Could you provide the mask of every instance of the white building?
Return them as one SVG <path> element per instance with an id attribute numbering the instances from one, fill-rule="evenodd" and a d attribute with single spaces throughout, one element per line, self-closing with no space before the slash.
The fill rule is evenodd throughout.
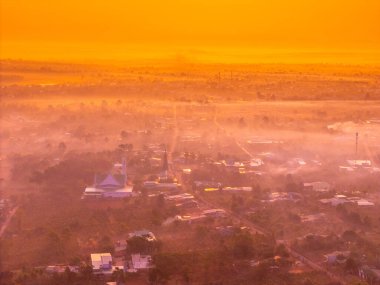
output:
<path id="1" fill-rule="evenodd" d="M 152 259 L 150 255 L 132 254 L 131 256 L 131 260 L 129 264 L 128 272 L 136 272 L 140 270 L 145 270 L 154 267 L 152 263 Z"/>
<path id="2" fill-rule="evenodd" d="M 357 160 L 347 160 L 348 165 L 352 167 L 371 167 L 372 164 L 370 160 L 361 160 L 355 159 Z"/>
<path id="3" fill-rule="evenodd" d="M 112 269 L 112 257 L 110 253 L 93 253 L 95 254 L 91 254 L 91 260 L 92 266 L 95 271 L 110 270 Z"/>
<path id="4" fill-rule="evenodd" d="M 304 183 L 304 188 L 305 190 L 310 189 L 317 192 L 327 192 L 329 191 L 331 187 L 329 183 L 325 182 L 311 182 L 309 183 Z"/>

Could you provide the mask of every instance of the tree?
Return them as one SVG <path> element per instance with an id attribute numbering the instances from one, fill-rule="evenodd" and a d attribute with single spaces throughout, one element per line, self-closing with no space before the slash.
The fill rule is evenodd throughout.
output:
<path id="1" fill-rule="evenodd" d="M 265 277 L 266 278 L 270 271 L 269 269 L 269 265 L 266 263 L 260 263 L 255 269 L 252 277 L 252 281 L 263 281 Z"/>
<path id="2" fill-rule="evenodd" d="M 356 274 L 357 272 L 359 267 L 358 262 L 351 257 L 349 257 L 346 261 L 345 266 L 345 270 L 350 273 L 352 274 Z"/>
<path id="3" fill-rule="evenodd" d="M 67 147 L 65 143 L 64 142 L 60 142 L 58 146 L 58 150 L 62 153 L 64 153 L 66 151 Z"/>
<path id="4" fill-rule="evenodd" d="M 345 230 L 347 231 L 343 232 L 342 237 L 343 240 L 351 242 L 357 241 L 359 238 L 359 237 L 356 233 L 355 231 L 351 230 Z"/>
<path id="5" fill-rule="evenodd" d="M 233 241 L 232 249 L 233 255 L 237 258 L 248 258 L 252 256 L 254 250 L 253 245 L 253 241 L 252 237 L 249 233 L 243 232 L 239 233 L 233 237 Z"/>
<path id="6" fill-rule="evenodd" d="M 118 269 L 116 270 L 112 273 L 112 277 L 116 282 L 117 284 L 122 283 L 126 282 L 125 281 L 125 275 L 123 271 L 123 270 Z"/>
<path id="7" fill-rule="evenodd" d="M 90 265 L 82 265 L 79 269 L 80 278 L 85 281 L 90 281 L 94 279 L 93 270 L 92 266 Z"/>
<path id="8" fill-rule="evenodd" d="M 289 254 L 284 244 L 280 244 L 276 247 L 275 252 L 276 253 L 274 254 L 279 255 L 283 257 L 288 257 L 289 255 Z"/>
<path id="9" fill-rule="evenodd" d="M 122 131 L 121 131 L 120 135 L 123 140 L 128 138 L 129 134 L 129 133 L 124 130 Z"/>

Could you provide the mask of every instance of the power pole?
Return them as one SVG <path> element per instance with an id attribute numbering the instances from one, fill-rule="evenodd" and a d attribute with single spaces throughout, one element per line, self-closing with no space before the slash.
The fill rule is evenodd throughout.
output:
<path id="1" fill-rule="evenodd" d="M 355 153 L 357 159 L 358 147 L 358 139 L 359 135 L 357 131 L 356 134 L 356 144 Z"/>

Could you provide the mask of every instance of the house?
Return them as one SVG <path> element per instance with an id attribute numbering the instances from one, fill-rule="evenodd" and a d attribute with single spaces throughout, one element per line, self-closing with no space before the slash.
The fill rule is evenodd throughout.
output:
<path id="1" fill-rule="evenodd" d="M 144 182 L 143 183 L 143 187 L 147 189 L 152 188 L 156 188 L 158 186 L 159 182 L 157 181 L 146 181 Z"/>
<path id="2" fill-rule="evenodd" d="M 155 235 L 151 232 L 147 230 L 143 229 L 145 230 L 136 231 L 128 234 L 130 240 L 130 238 L 139 237 L 145 239 L 147 241 L 151 242 L 156 241 L 156 239 Z"/>
<path id="3" fill-rule="evenodd" d="M 205 210 L 202 212 L 202 216 L 203 215 L 207 217 L 226 217 L 226 213 L 227 214 L 225 210 L 223 209 L 207 209 L 209 210 Z"/>
<path id="4" fill-rule="evenodd" d="M 163 182 L 161 181 L 154 186 L 155 187 L 149 187 L 152 188 L 162 190 L 168 190 L 175 191 L 181 188 L 181 184 L 178 183 L 173 181 L 174 182 Z"/>
<path id="5" fill-rule="evenodd" d="M 249 163 L 249 166 L 253 168 L 256 168 L 261 166 L 265 164 L 264 163 L 262 159 L 260 158 L 252 158 Z"/>
<path id="6" fill-rule="evenodd" d="M 127 272 L 136 272 L 142 270 L 146 270 L 151 268 L 154 267 L 152 263 L 152 259 L 150 255 L 133 254 L 132 253 L 130 262 L 128 262 L 128 267 Z"/>
<path id="7" fill-rule="evenodd" d="M 360 160 L 357 159 L 353 160 L 347 160 L 348 165 L 352 167 L 371 167 L 372 164 L 370 160 Z"/>
<path id="8" fill-rule="evenodd" d="M 246 166 L 244 164 L 244 163 L 237 161 L 231 160 L 233 159 L 229 159 L 227 160 L 223 160 L 221 161 L 222 165 L 223 165 L 227 168 L 237 168 Z"/>
<path id="9" fill-rule="evenodd" d="M 133 186 L 129 185 L 128 184 L 127 176 L 126 171 L 126 163 L 127 162 L 123 161 L 121 172 L 115 171 L 117 173 L 111 173 L 100 175 L 95 175 L 94 180 L 93 186 L 86 188 L 83 194 L 82 198 L 88 198 L 92 197 L 99 198 L 121 198 L 128 197 L 133 195 Z"/>
<path id="10" fill-rule="evenodd" d="M 50 265 L 46 267 L 45 270 L 48 273 L 63 273 L 67 270 L 69 270 L 71 272 L 79 273 L 79 266 L 61 265 Z"/>
<path id="11" fill-rule="evenodd" d="M 220 189 L 222 187 L 222 183 L 213 181 L 194 181 L 193 186 L 194 189 L 198 190 L 215 189 Z"/>
<path id="12" fill-rule="evenodd" d="M 95 271 L 111 270 L 112 268 L 112 257 L 110 253 L 93 253 L 95 254 L 91 254 L 91 261 L 94 272 Z"/>
<path id="13" fill-rule="evenodd" d="M 332 198 L 320 199 L 320 202 L 324 204 L 331 204 L 332 206 L 336 206 L 347 203 L 353 203 L 353 201 L 349 199 L 344 195 L 336 195 Z"/>
<path id="14" fill-rule="evenodd" d="M 178 221 L 186 222 L 190 224 L 192 223 L 201 221 L 208 217 L 204 216 L 206 215 L 200 214 L 201 215 L 197 214 L 193 215 L 190 215 L 176 216 Z"/>
<path id="15" fill-rule="evenodd" d="M 336 263 L 341 264 L 345 263 L 350 254 L 350 251 L 336 251 L 325 255 L 325 262 L 331 265 Z"/>
<path id="16" fill-rule="evenodd" d="M 325 218 L 326 215 L 323 213 L 319 213 L 317 214 L 305 215 L 301 215 L 301 221 L 304 222 L 312 222 L 320 220 Z"/>
<path id="17" fill-rule="evenodd" d="M 244 172 L 245 168 L 245 167 L 244 163 L 239 161 L 235 161 L 231 159 L 227 159 L 229 160 L 223 160 L 221 161 L 221 165 L 223 165 L 225 170 L 230 171 L 228 172 L 233 172 L 237 173 Z"/>
<path id="18" fill-rule="evenodd" d="M 359 277 L 367 281 L 371 284 L 377 285 L 380 284 L 380 269 L 374 268 L 372 268 L 367 265 L 363 266 L 359 269 Z"/>
<path id="19" fill-rule="evenodd" d="M 288 163 L 293 166 L 304 166 L 306 165 L 306 161 L 302 158 L 297 157 L 292 159 L 288 162 Z"/>
<path id="20" fill-rule="evenodd" d="M 318 192 L 327 192 L 329 191 L 331 187 L 329 183 L 325 182 L 311 182 L 307 183 L 303 183 L 305 184 L 303 185 L 305 190 L 312 190 Z"/>
<path id="21" fill-rule="evenodd" d="M 376 205 L 374 203 L 369 201 L 365 199 L 361 199 L 357 201 L 357 205 L 360 206 L 372 206 Z"/>
<path id="22" fill-rule="evenodd" d="M 223 187 L 222 190 L 225 191 L 233 191 L 231 192 L 237 191 L 250 192 L 252 191 L 252 187 L 248 186 L 236 186 L 234 187 Z"/>
<path id="23" fill-rule="evenodd" d="M 196 200 L 190 199 L 192 200 L 187 200 L 180 202 L 182 203 L 177 203 L 175 206 L 178 208 L 184 209 L 199 208 L 198 202 Z"/>
<path id="24" fill-rule="evenodd" d="M 296 192 L 273 192 L 269 194 L 268 200 L 262 200 L 262 202 L 268 202 L 285 201 L 292 201 L 297 202 L 303 198 L 301 194 Z"/>
<path id="25" fill-rule="evenodd" d="M 237 230 L 237 228 L 233 226 L 218 226 L 220 227 L 216 227 L 215 229 L 220 235 L 225 236 L 232 236 Z"/>
<path id="26" fill-rule="evenodd" d="M 192 194 L 188 193 L 182 193 L 184 194 L 170 195 L 166 196 L 165 199 L 165 200 L 169 201 L 180 202 L 180 201 L 193 200 L 195 198 Z"/>

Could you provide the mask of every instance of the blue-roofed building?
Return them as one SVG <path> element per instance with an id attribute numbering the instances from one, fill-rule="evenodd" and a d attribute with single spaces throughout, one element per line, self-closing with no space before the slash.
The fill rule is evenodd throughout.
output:
<path id="1" fill-rule="evenodd" d="M 91 198 L 89 197 L 98 198 L 121 198 L 128 197 L 133 195 L 133 186 L 128 184 L 128 180 L 126 172 L 126 163 L 124 159 L 122 167 L 121 173 L 115 173 L 99 174 L 95 175 L 93 185 L 86 188 L 83 194 L 82 198 Z"/>

